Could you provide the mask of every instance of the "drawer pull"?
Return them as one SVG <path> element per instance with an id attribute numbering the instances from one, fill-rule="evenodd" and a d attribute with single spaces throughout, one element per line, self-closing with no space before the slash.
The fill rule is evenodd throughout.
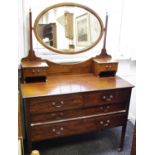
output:
<path id="1" fill-rule="evenodd" d="M 54 128 L 51 130 L 54 132 L 57 130 Z"/>
<path id="2" fill-rule="evenodd" d="M 110 123 L 110 120 L 107 120 L 107 123 Z"/>
<path id="3" fill-rule="evenodd" d="M 62 131 L 65 129 L 62 127 L 59 129 Z"/>
<path id="4" fill-rule="evenodd" d="M 56 134 L 59 135 L 61 134 L 61 131 L 57 131 Z"/>
<path id="5" fill-rule="evenodd" d="M 59 102 L 62 104 L 64 104 L 64 101 Z"/>
<path id="6" fill-rule="evenodd" d="M 109 125 L 107 122 L 106 124 L 104 124 L 105 127 Z"/>
<path id="7" fill-rule="evenodd" d="M 103 121 L 100 121 L 101 126 L 103 123 Z"/>
<path id="8" fill-rule="evenodd" d="M 32 69 L 32 73 L 35 73 L 35 69 Z"/>
<path id="9" fill-rule="evenodd" d="M 55 105 L 57 103 L 53 102 L 52 101 L 52 105 Z"/>
<path id="10" fill-rule="evenodd" d="M 102 96 L 102 99 L 105 101 L 110 101 L 114 98 L 113 95 L 109 95 L 108 97 L 106 96 Z"/>
<path id="11" fill-rule="evenodd" d="M 40 72 L 39 68 L 37 71 L 38 72 Z"/>
<path id="12" fill-rule="evenodd" d="M 56 105 L 56 108 L 61 108 L 63 106 L 61 105 Z"/>
<path id="13" fill-rule="evenodd" d="M 102 99 L 105 100 L 106 100 L 106 96 L 102 96 Z"/>
<path id="14" fill-rule="evenodd" d="M 109 65 L 105 66 L 107 70 L 112 70 L 112 66 L 111 65 L 107 66 Z"/>

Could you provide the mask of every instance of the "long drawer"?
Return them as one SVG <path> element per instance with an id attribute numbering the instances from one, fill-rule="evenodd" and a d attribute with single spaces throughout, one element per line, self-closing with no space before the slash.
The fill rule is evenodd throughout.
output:
<path id="1" fill-rule="evenodd" d="M 94 131 L 106 128 L 120 126 L 124 124 L 126 120 L 126 114 L 122 114 L 124 113 L 117 115 L 113 115 L 103 116 L 99 115 L 94 117 L 84 118 L 72 121 L 63 122 L 59 123 L 49 123 L 40 125 L 32 126 L 31 127 L 31 135 L 32 141 L 36 141 L 48 139 L 56 137 L 66 136 L 71 135 L 83 133 Z"/>
<path id="2" fill-rule="evenodd" d="M 115 103 L 126 102 L 130 99 L 130 95 L 131 91 L 130 89 L 116 89 L 118 90 L 114 89 L 116 90 L 109 90 L 103 91 L 91 92 L 85 93 L 84 101 L 85 103 L 85 107 L 87 107 L 97 105 L 111 104 Z"/>
<path id="3" fill-rule="evenodd" d="M 30 118 L 31 122 L 32 123 L 36 123 L 48 121 L 62 120 L 63 119 L 74 118 L 84 116 L 88 116 L 88 115 L 104 113 L 112 112 L 116 112 L 122 110 L 126 110 L 126 104 L 114 104 L 108 105 L 109 104 L 95 107 L 80 109 L 65 111 L 55 112 L 43 114 L 31 114 Z"/>

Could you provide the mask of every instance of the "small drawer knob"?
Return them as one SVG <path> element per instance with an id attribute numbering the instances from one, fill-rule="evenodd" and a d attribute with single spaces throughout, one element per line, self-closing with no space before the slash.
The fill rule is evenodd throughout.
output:
<path id="1" fill-rule="evenodd" d="M 40 72 L 39 68 L 37 71 L 38 72 Z"/>
<path id="2" fill-rule="evenodd" d="M 55 105 L 57 103 L 53 102 L 52 101 L 52 105 Z"/>
<path id="3" fill-rule="evenodd" d="M 64 104 L 64 101 L 60 101 L 61 104 Z"/>
<path id="4" fill-rule="evenodd" d="M 35 69 L 32 69 L 32 73 L 35 73 Z"/>

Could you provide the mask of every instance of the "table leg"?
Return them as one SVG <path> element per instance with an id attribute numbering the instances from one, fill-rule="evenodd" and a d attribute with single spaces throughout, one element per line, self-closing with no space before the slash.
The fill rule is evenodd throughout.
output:
<path id="1" fill-rule="evenodd" d="M 126 130 L 126 128 L 127 124 L 126 124 L 122 126 L 121 136 L 120 143 L 118 149 L 119 152 L 122 151 L 124 143 L 125 136 Z"/>

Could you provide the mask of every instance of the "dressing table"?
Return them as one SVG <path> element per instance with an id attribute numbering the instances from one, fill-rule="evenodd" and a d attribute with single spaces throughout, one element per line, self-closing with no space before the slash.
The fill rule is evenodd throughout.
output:
<path id="1" fill-rule="evenodd" d="M 20 91 L 22 99 L 23 115 L 23 120 L 25 129 L 25 133 L 28 144 L 28 150 L 31 151 L 33 142 L 74 135 L 97 131 L 107 128 L 111 128 L 121 126 L 122 128 L 119 147 L 118 147 L 120 151 L 123 147 L 125 132 L 127 123 L 129 106 L 132 87 L 134 86 L 116 75 L 118 67 L 118 63 L 107 54 L 104 47 L 100 55 L 80 63 L 68 64 L 60 64 L 45 60 L 42 60 L 36 57 L 31 46 L 30 53 L 34 53 L 21 61 L 22 67 L 23 79 L 20 85 Z M 100 18 L 94 11 L 87 7 L 79 4 L 71 3 L 61 3 L 47 8 L 40 13 L 36 19 L 34 27 L 35 34 L 38 40 L 44 47 L 61 54 L 75 54 L 87 51 L 95 46 L 101 39 L 103 32 L 106 31 Z M 71 40 L 68 48 L 63 51 L 55 48 L 44 42 L 40 35 L 40 18 L 41 18 L 51 11 L 51 17 L 53 12 L 50 10 L 63 8 L 66 7 L 68 12 L 70 7 L 76 7 L 79 9 L 85 10 L 89 15 L 89 20 L 91 15 L 97 19 L 100 32 L 93 44 L 88 44 L 84 41 L 87 46 L 82 49 L 76 48 L 75 42 L 72 40 L 74 35 L 67 32 L 67 39 Z M 68 13 L 70 26 L 72 26 L 71 21 L 76 19 L 72 18 Z M 37 80 L 41 76 L 45 77 L 46 80 Z M 38 67 L 41 67 L 39 72 L 37 73 Z M 31 81 L 32 76 L 36 78 Z M 36 63 L 38 65 L 36 70 L 35 67 Z M 59 42 L 57 40 L 57 46 L 59 46 Z M 30 80 L 24 80 L 28 78 L 30 78 Z M 65 28 L 66 32 L 69 29 Z M 32 41 L 31 36 L 30 34 L 30 40 Z"/>

